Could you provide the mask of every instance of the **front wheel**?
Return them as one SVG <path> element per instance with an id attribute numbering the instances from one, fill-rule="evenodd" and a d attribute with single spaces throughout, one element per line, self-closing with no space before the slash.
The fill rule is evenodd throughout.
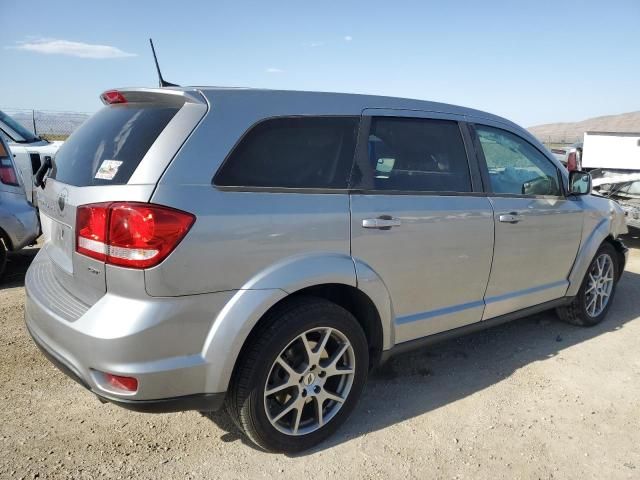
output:
<path id="1" fill-rule="evenodd" d="M 227 399 L 227 409 L 236 423 L 254 443 L 265 450 L 290 453 L 309 449 L 330 436 L 347 418 L 355 406 L 362 392 L 368 369 L 368 345 L 361 327 L 351 313 L 336 304 L 315 297 L 302 297 L 288 302 L 269 315 L 260 331 L 252 339 L 239 361 Z"/>
<path id="2" fill-rule="evenodd" d="M 558 316 L 563 320 L 574 325 L 585 326 L 593 326 L 601 322 L 605 317 L 612 303 L 616 288 L 617 281 L 619 277 L 619 265 L 617 261 L 617 253 L 614 247 L 608 243 L 604 243 L 597 252 L 588 269 L 578 293 L 570 305 L 557 309 Z"/>

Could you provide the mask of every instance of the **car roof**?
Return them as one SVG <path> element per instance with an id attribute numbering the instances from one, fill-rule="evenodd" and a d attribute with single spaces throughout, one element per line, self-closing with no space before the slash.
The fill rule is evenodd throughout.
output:
<path id="1" fill-rule="evenodd" d="M 210 100 L 215 97 L 226 96 L 243 97 L 247 96 L 264 101 L 285 101 L 290 102 L 298 107 L 302 106 L 311 109 L 315 106 L 326 108 L 327 103 L 339 105 L 341 112 L 349 111 L 353 114 L 359 114 L 365 109 L 388 109 L 411 110 L 459 115 L 480 119 L 490 120 L 521 129 L 518 125 L 505 118 L 483 111 L 451 104 L 422 100 L 396 97 L 346 93 L 288 90 L 278 90 L 238 87 L 195 86 L 178 89 L 187 91 L 193 89 L 199 90 Z"/>

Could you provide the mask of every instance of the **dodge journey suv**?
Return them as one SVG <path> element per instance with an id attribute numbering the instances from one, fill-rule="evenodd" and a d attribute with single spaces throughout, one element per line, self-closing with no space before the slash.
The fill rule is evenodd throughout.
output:
<path id="1" fill-rule="evenodd" d="M 266 450 L 291 452 L 309 448 L 332 434 L 355 408 L 370 369 L 397 352 L 554 307 L 562 319 L 584 327 L 599 323 L 609 310 L 627 253 L 617 235 L 627 232 L 622 211 L 613 201 L 592 196 L 589 174 L 567 171 L 533 136 L 508 120 L 481 111 L 430 102 L 360 95 L 216 88 L 115 89 L 101 95 L 105 107 L 83 124 L 36 175 L 44 243 L 26 277 L 26 324 L 35 342 L 55 365 L 103 400 L 137 411 L 226 410 L 252 441 Z"/>

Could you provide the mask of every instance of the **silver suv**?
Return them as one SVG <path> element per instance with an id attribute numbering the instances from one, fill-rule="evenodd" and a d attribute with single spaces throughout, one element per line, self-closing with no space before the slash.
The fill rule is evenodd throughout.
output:
<path id="1" fill-rule="evenodd" d="M 260 447 L 274 451 L 302 451 L 325 439 L 345 421 L 361 394 L 369 369 L 397 352 L 555 307 L 563 319 L 585 327 L 602 321 L 611 305 L 617 281 L 625 265 L 626 249 L 617 236 L 627 231 L 621 209 L 613 202 L 590 195 L 590 175 L 566 171 L 531 134 L 506 119 L 466 108 L 414 100 L 342 94 L 212 88 L 163 88 L 108 91 L 101 96 L 106 106 L 79 128 L 60 149 L 45 180 L 42 169 L 36 181 L 45 187 L 38 195 L 45 242 L 26 275 L 26 323 L 34 340 L 54 363 L 101 399 L 138 411 L 216 410 L 224 405 L 239 427 Z"/>

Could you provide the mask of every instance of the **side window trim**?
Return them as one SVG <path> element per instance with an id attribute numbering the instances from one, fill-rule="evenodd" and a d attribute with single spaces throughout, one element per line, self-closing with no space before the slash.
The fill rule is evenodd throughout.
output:
<path id="1" fill-rule="evenodd" d="M 467 159 L 470 171 L 472 184 L 472 189 L 474 193 L 481 193 L 485 192 L 484 185 L 486 184 L 482 174 L 481 163 L 474 144 L 472 130 L 471 132 L 471 127 L 468 122 L 461 122 L 458 123 L 462 136 L 467 154 Z"/>
<path id="2" fill-rule="evenodd" d="M 481 174 L 480 163 L 473 147 L 470 133 L 467 128 L 467 123 L 459 118 L 448 118 L 452 115 L 430 115 L 426 112 L 410 111 L 411 115 L 405 115 L 403 110 L 390 110 L 382 109 L 378 112 L 373 109 L 365 109 L 361 118 L 354 165 L 350 179 L 349 188 L 350 193 L 360 193 L 370 195 L 405 195 L 428 196 L 485 196 Z M 386 118 L 403 118 L 415 120 L 442 120 L 456 122 L 464 145 L 471 184 L 471 191 L 467 192 L 447 191 L 381 190 L 373 189 L 371 165 L 369 161 L 368 140 L 371 131 L 373 118 Z"/>
<path id="3" fill-rule="evenodd" d="M 485 125 L 477 122 L 473 123 L 469 122 L 468 125 L 479 166 L 485 193 L 492 196 L 499 197 L 526 198 L 566 198 L 566 191 L 561 173 L 553 162 L 548 159 L 546 155 L 530 142 L 516 133 L 501 127 L 487 124 Z M 490 180 L 487 161 L 475 126 L 484 126 L 504 131 L 515 136 L 521 141 L 526 143 L 538 152 L 555 170 L 562 195 L 558 196 L 554 195 L 538 195 L 528 194 L 498 193 L 493 191 Z"/>

